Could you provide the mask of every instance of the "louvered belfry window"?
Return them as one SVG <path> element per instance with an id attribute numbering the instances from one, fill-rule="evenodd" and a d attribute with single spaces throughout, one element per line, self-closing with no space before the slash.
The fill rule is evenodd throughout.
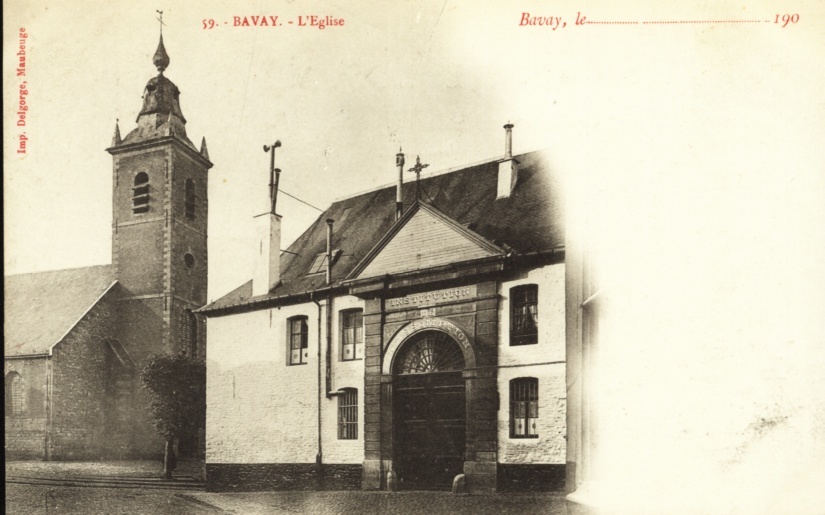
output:
<path id="1" fill-rule="evenodd" d="M 342 352 L 341 359 L 345 361 L 363 358 L 363 313 L 361 309 L 341 311 L 341 334 Z"/>
<path id="2" fill-rule="evenodd" d="M 303 364 L 307 362 L 308 356 L 308 334 L 307 317 L 301 316 L 288 319 L 289 359 L 289 365 Z"/>
<path id="3" fill-rule="evenodd" d="M 134 181 L 132 203 L 133 201 L 133 213 L 137 214 L 142 213 L 147 213 L 149 210 L 149 177 L 147 173 L 143 172 L 140 172 L 135 175 Z"/>
<path id="4" fill-rule="evenodd" d="M 338 439 L 342 439 L 353 440 L 358 438 L 358 398 L 357 389 L 347 388 L 338 397 Z"/>
<path id="5" fill-rule="evenodd" d="M 518 378 L 510 381 L 510 390 L 511 438 L 538 438 L 538 433 L 537 429 L 538 421 L 538 380 L 535 378 Z"/>
<path id="6" fill-rule="evenodd" d="M 538 342 L 538 286 L 534 284 L 529 284 L 515 287 L 510 290 L 511 310 L 510 345 L 521 345 L 534 344 Z"/>

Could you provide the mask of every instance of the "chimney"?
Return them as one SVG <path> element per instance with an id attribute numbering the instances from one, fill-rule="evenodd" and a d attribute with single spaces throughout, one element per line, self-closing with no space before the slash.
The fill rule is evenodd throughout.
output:
<path id="1" fill-rule="evenodd" d="M 513 124 L 509 123 L 504 125 L 505 133 L 505 159 L 512 159 L 512 130 L 514 126 Z"/>
<path id="2" fill-rule="evenodd" d="M 257 236 L 259 249 L 256 258 L 253 279 L 253 297 L 267 294 L 280 282 L 280 251 L 281 229 L 281 216 L 272 212 L 255 216 Z"/>
<path id="3" fill-rule="evenodd" d="M 512 134 L 513 124 L 509 123 L 504 125 L 505 133 L 505 154 L 503 160 L 499 162 L 498 178 L 497 185 L 497 199 L 509 197 L 517 182 L 518 174 L 518 161 L 513 158 L 512 147 Z"/>
<path id="4" fill-rule="evenodd" d="M 396 165 L 398 168 L 398 178 L 396 200 L 396 221 L 402 216 L 403 210 L 403 196 L 402 192 L 403 184 L 403 169 L 405 162 L 404 155 L 401 148 L 399 148 L 399 152 L 396 156 Z"/>
<path id="5" fill-rule="evenodd" d="M 333 228 L 334 220 L 330 218 L 331 219 L 326 219 L 327 226 L 327 236 L 326 259 L 327 263 L 326 272 L 326 283 L 327 285 L 331 284 L 332 262 L 332 246 Z"/>
<path id="6" fill-rule="evenodd" d="M 255 262 L 252 288 L 254 296 L 267 295 L 280 281 L 281 216 L 276 213 L 276 204 L 280 169 L 275 168 L 275 149 L 281 147 L 281 142 L 277 139 L 273 145 L 263 145 L 264 152 L 270 152 L 270 179 L 269 183 L 270 211 L 264 214 L 255 217 L 255 223 L 259 249 Z"/>

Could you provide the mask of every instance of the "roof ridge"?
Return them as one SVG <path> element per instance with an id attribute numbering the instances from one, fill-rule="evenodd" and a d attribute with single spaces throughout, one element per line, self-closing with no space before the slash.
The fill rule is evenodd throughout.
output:
<path id="1" fill-rule="evenodd" d="M 436 170 L 421 174 L 421 179 L 424 180 L 443 175 L 460 171 L 482 165 L 505 160 L 504 155 L 500 156 L 487 158 L 476 162 L 468 163 L 444 169 Z M 397 182 L 390 182 L 382 185 L 343 196 L 333 199 L 330 205 L 357 197 L 363 195 L 380 191 L 387 188 L 396 187 Z M 514 155 L 513 158 L 516 158 L 548 150 L 551 147 L 544 147 Z"/>
<path id="2" fill-rule="evenodd" d="M 4 274 L 4 278 L 18 277 L 28 275 L 34 275 L 52 273 L 56 273 L 73 271 L 77 271 L 86 269 L 97 268 L 112 267 L 115 265 L 111 264 L 104 264 L 81 266 L 47 270 L 40 271 L 24 272 L 9 274 Z"/>

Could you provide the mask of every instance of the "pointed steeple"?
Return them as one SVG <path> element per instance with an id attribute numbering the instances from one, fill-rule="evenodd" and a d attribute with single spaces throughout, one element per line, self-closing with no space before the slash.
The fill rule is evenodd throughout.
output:
<path id="1" fill-rule="evenodd" d="M 115 131 L 113 137 L 111 146 L 113 147 L 119 145 L 122 141 L 121 135 L 120 134 L 118 120 L 116 120 L 116 124 Z"/>
<path id="2" fill-rule="evenodd" d="M 204 158 L 208 160 L 209 158 L 205 137 L 203 137 L 200 149 L 200 153 Z"/>
<path id="3" fill-rule="evenodd" d="M 163 41 L 162 35 L 161 33 L 158 47 L 153 57 L 153 63 L 161 75 L 166 68 L 167 68 L 170 62 L 170 59 L 166 51 Z"/>

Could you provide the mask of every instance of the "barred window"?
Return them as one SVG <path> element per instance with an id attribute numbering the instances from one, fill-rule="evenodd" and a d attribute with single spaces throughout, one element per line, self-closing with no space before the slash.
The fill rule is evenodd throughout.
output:
<path id="1" fill-rule="evenodd" d="M 23 390 L 22 379 L 18 373 L 12 371 L 5 376 L 5 412 L 6 416 L 21 416 L 23 413 Z"/>
<path id="2" fill-rule="evenodd" d="M 342 390 L 342 394 L 338 396 L 338 439 L 354 440 L 358 438 L 358 398 L 357 389 L 347 388 Z"/>
<path id="3" fill-rule="evenodd" d="M 511 313 L 510 334 L 510 345 L 519 345 L 536 344 L 538 341 L 538 333 L 537 329 L 538 319 L 537 307 L 538 293 L 538 286 L 534 284 L 529 284 L 515 287 L 510 290 Z"/>
<path id="4" fill-rule="evenodd" d="M 534 378 L 518 378 L 510 381 L 510 399 L 511 427 L 510 434 L 511 438 L 537 438 L 538 408 L 538 379 Z"/>
<path id="5" fill-rule="evenodd" d="M 133 201 L 133 213 L 137 214 L 142 213 L 147 213 L 149 210 L 149 177 L 147 173 L 143 172 L 140 172 L 135 175 L 134 182 L 132 203 Z"/>
<path id="6" fill-rule="evenodd" d="M 193 179 L 187 179 L 185 183 L 185 215 L 187 219 L 194 220 L 196 213 L 196 204 L 195 185 Z"/>
<path id="7" fill-rule="evenodd" d="M 302 364 L 307 363 L 308 355 L 308 328 L 306 315 L 288 319 L 289 363 L 291 365 Z"/>
<path id="8" fill-rule="evenodd" d="M 361 309 L 340 311 L 341 327 L 341 338 L 342 350 L 341 359 L 345 361 L 359 359 L 363 359 L 363 313 Z"/>

